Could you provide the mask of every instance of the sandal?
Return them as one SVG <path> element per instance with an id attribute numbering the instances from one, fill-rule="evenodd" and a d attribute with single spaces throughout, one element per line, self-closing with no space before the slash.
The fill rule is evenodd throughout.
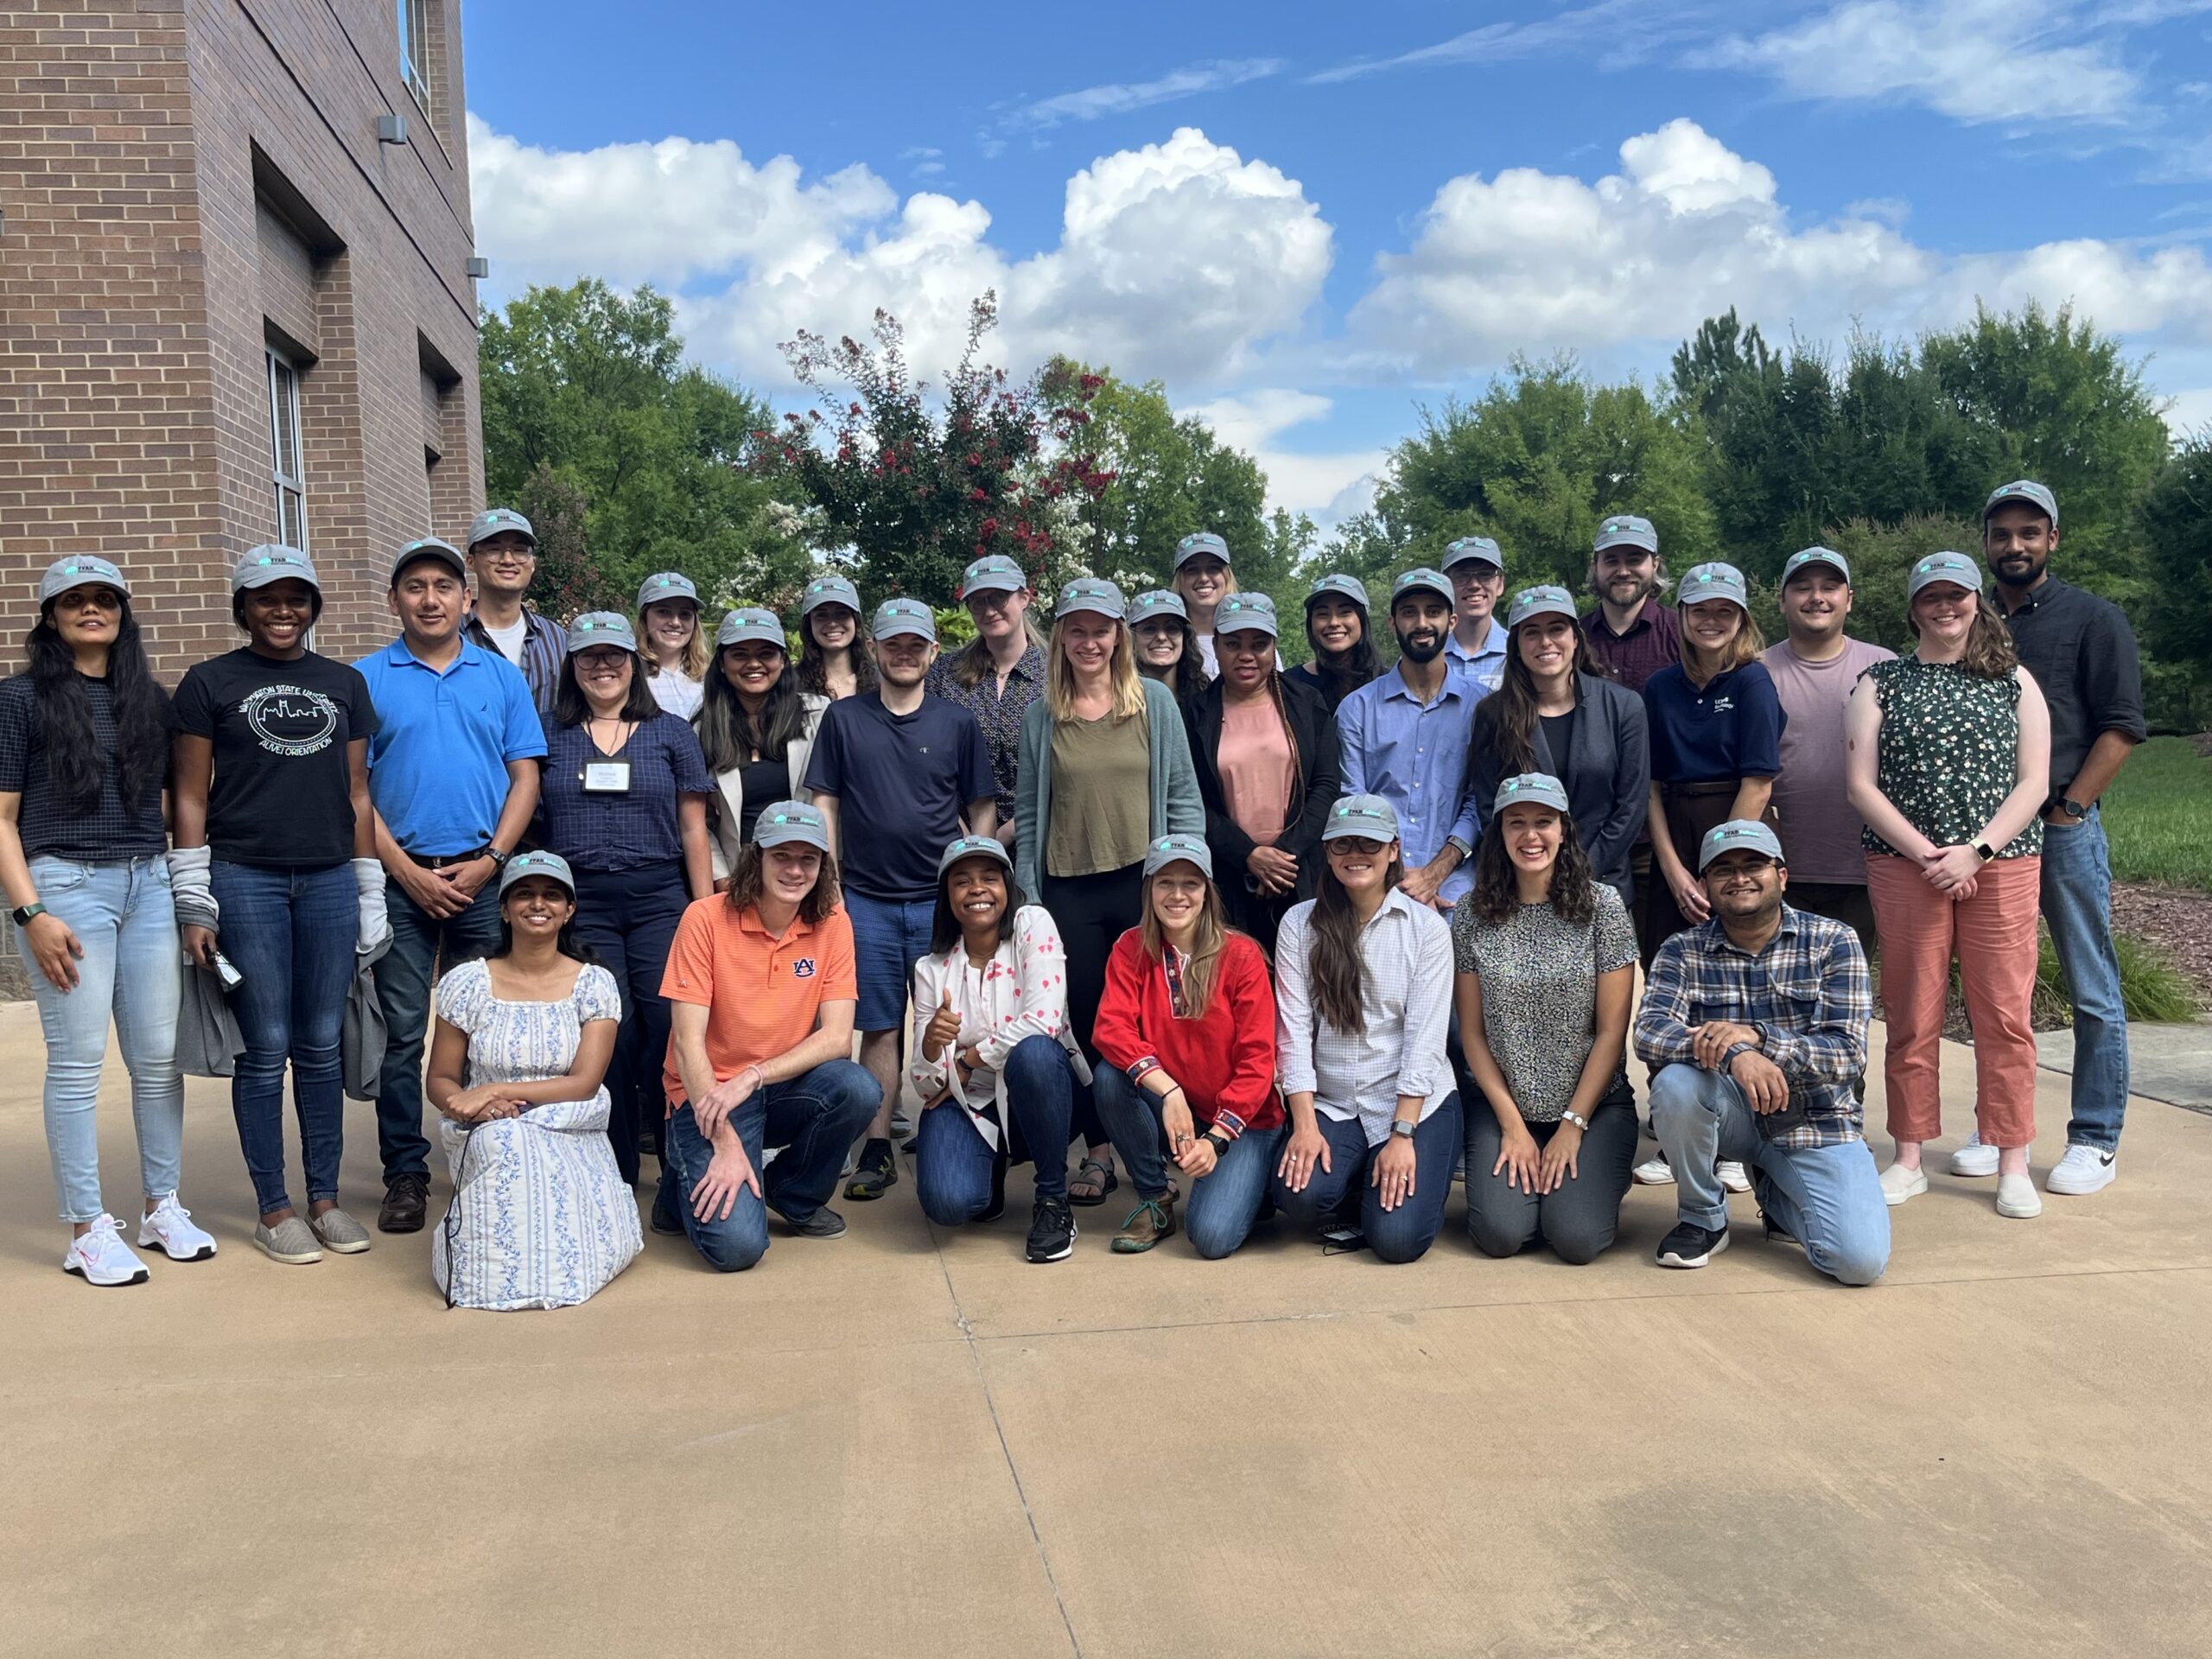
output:
<path id="1" fill-rule="evenodd" d="M 1110 1159 L 1103 1160 L 1086 1156 L 1079 1162 L 1077 1178 L 1069 1185 L 1068 1199 L 1071 1205 L 1090 1207 L 1103 1204 L 1107 1197 L 1117 1189 L 1120 1184 Z"/>

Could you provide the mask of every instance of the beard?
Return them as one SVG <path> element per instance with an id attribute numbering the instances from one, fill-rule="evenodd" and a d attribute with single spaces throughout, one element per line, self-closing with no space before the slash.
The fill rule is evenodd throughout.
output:
<path id="1" fill-rule="evenodd" d="M 1402 632 L 1396 634 L 1402 657 L 1419 665 L 1424 665 L 1434 660 L 1444 651 L 1446 636 L 1440 632 L 1432 635 L 1423 629 L 1418 636 L 1411 637 Z"/>
<path id="2" fill-rule="evenodd" d="M 2042 578 L 2048 567 L 2048 555 L 2033 552 L 2022 552 L 2000 556 L 1987 562 L 1994 580 L 2005 585 L 2019 588 L 2031 587 Z M 2009 569 L 2016 560 L 2024 561 L 2024 569 Z"/>

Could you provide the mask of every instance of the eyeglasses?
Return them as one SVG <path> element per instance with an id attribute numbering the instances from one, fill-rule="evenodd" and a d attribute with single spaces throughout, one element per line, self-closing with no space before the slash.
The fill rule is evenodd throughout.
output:
<path id="1" fill-rule="evenodd" d="M 1389 842 L 1356 836 L 1339 836 L 1326 842 L 1326 850 L 1331 856 L 1351 855 L 1371 857 L 1378 855 L 1387 849 Z"/>

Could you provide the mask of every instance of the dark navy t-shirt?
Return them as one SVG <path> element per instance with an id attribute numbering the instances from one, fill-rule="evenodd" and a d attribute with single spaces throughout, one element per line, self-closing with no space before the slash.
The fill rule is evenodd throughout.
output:
<path id="1" fill-rule="evenodd" d="M 1786 721 L 1770 677 L 1764 664 L 1754 661 L 1716 677 L 1700 689 L 1692 683 L 1681 664 L 1669 665 L 1653 675 L 1643 691 L 1649 717 L 1652 779 L 1662 783 L 1734 781 L 1747 777 L 1775 777 L 1780 772 L 1779 741 Z"/>
<path id="2" fill-rule="evenodd" d="M 972 713 L 957 704 L 927 694 L 912 715 L 894 715 L 884 707 L 879 691 L 834 701 L 823 715 L 804 782 L 808 790 L 837 798 L 841 839 L 846 850 L 839 869 L 844 883 L 865 897 L 891 903 L 931 899 L 937 890 L 937 864 L 945 845 L 962 833 L 961 816 L 969 803 L 995 797 L 995 784 L 982 731 Z"/>

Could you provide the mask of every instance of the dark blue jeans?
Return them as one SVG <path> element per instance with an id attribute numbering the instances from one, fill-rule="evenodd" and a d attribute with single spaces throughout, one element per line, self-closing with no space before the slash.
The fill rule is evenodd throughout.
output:
<path id="1" fill-rule="evenodd" d="M 1462 1148 L 1460 1100 L 1456 1091 L 1420 1123 L 1413 1138 L 1415 1165 L 1413 1192 L 1393 1211 L 1382 1208 L 1379 1187 L 1370 1180 L 1376 1148 L 1369 1147 L 1363 1126 L 1357 1121 L 1338 1121 L 1317 1114 L 1318 1126 L 1328 1145 L 1331 1168 L 1325 1172 L 1317 1162 L 1302 1192 L 1289 1192 L 1278 1173 L 1270 1173 L 1270 1189 L 1275 1206 L 1299 1228 L 1311 1233 L 1357 1192 L 1359 1229 L 1378 1260 L 1395 1263 L 1417 1261 L 1427 1251 L 1440 1231 L 1453 1166 Z"/>
<path id="2" fill-rule="evenodd" d="M 387 1186 L 399 1175 L 428 1175 L 429 1144 L 422 1131 L 422 1090 L 424 1048 L 431 1006 L 434 969 L 496 949 L 501 931 L 495 878 L 487 880 L 467 909 L 450 918 L 435 918 L 417 906 L 397 880 L 388 877 L 385 890 L 393 943 L 372 970 L 378 1000 L 387 1027 L 387 1046 L 380 1073 L 377 1109 L 380 1158 Z"/>
<path id="3" fill-rule="evenodd" d="M 990 1205 L 997 1160 L 1015 1163 L 1035 1158 L 1035 1188 L 1038 1197 L 1066 1198 L 1065 1158 L 1077 1081 L 1067 1052 L 1057 1039 L 1033 1034 L 1015 1046 L 1003 1071 L 1012 1123 L 1001 1127 L 1009 1145 L 996 1151 L 988 1145 L 960 1106 L 949 1102 L 922 1112 L 916 1153 L 917 1192 L 921 1207 L 931 1223 L 952 1227 L 979 1218 Z"/>
<path id="4" fill-rule="evenodd" d="M 2075 1041 L 2068 1145 L 2086 1144 L 2106 1153 L 2117 1150 L 2130 1086 L 2127 1024 L 2110 917 L 2110 870 L 2100 806 L 2093 805 L 2082 823 L 2044 826 L 2039 899 L 2070 1000 Z"/>
<path id="5" fill-rule="evenodd" d="M 1192 1183 L 1182 1222 L 1195 1250 L 1204 1259 L 1219 1259 L 1233 1253 L 1245 1241 L 1268 1195 L 1284 1131 L 1281 1126 L 1265 1130 L 1248 1129 L 1236 1138 L 1210 1174 Z M 1167 1188 L 1166 1142 L 1160 1102 L 1151 1091 L 1141 1089 L 1110 1065 L 1102 1063 L 1095 1069 L 1093 1092 L 1100 1118 L 1141 1198 L 1162 1198 Z"/>
<path id="6" fill-rule="evenodd" d="M 754 1265 L 767 1250 L 766 1209 L 772 1208 L 792 1224 L 804 1224 L 827 1201 L 839 1176 L 846 1152 L 881 1105 L 881 1089 L 864 1069 L 849 1059 L 828 1061 L 798 1077 L 759 1089 L 730 1117 L 753 1169 L 759 1173 L 764 1198 L 741 1187 L 727 1217 L 706 1221 L 695 1213 L 690 1198 L 712 1159 L 712 1145 L 701 1135 L 689 1102 L 677 1104 L 662 1126 L 662 1200 L 676 1215 L 700 1257 L 721 1272 L 741 1271 Z M 769 1146 L 779 1149 L 776 1160 L 762 1171 L 763 1155 Z"/>
<path id="7" fill-rule="evenodd" d="M 244 978 L 228 999 L 245 1045 L 235 1065 L 232 1093 L 240 1142 L 261 1214 L 291 1208 L 286 1185 L 283 1109 L 284 1073 L 289 1061 L 309 1202 L 337 1198 L 343 1141 L 340 1040 L 346 1000 L 353 976 L 358 928 L 357 887 L 349 864 L 302 871 L 213 861 L 211 887 L 220 910 L 219 948 Z"/>
<path id="8" fill-rule="evenodd" d="M 578 906 L 573 929 L 613 976 L 621 994 L 623 1014 L 606 1079 L 611 1106 L 607 1135 L 622 1179 L 634 1186 L 639 1177 L 639 1126 L 664 1116 L 663 1071 L 670 1040 L 671 1010 L 659 991 L 675 933 L 688 901 L 682 863 L 671 861 L 617 873 L 575 868 Z"/>

